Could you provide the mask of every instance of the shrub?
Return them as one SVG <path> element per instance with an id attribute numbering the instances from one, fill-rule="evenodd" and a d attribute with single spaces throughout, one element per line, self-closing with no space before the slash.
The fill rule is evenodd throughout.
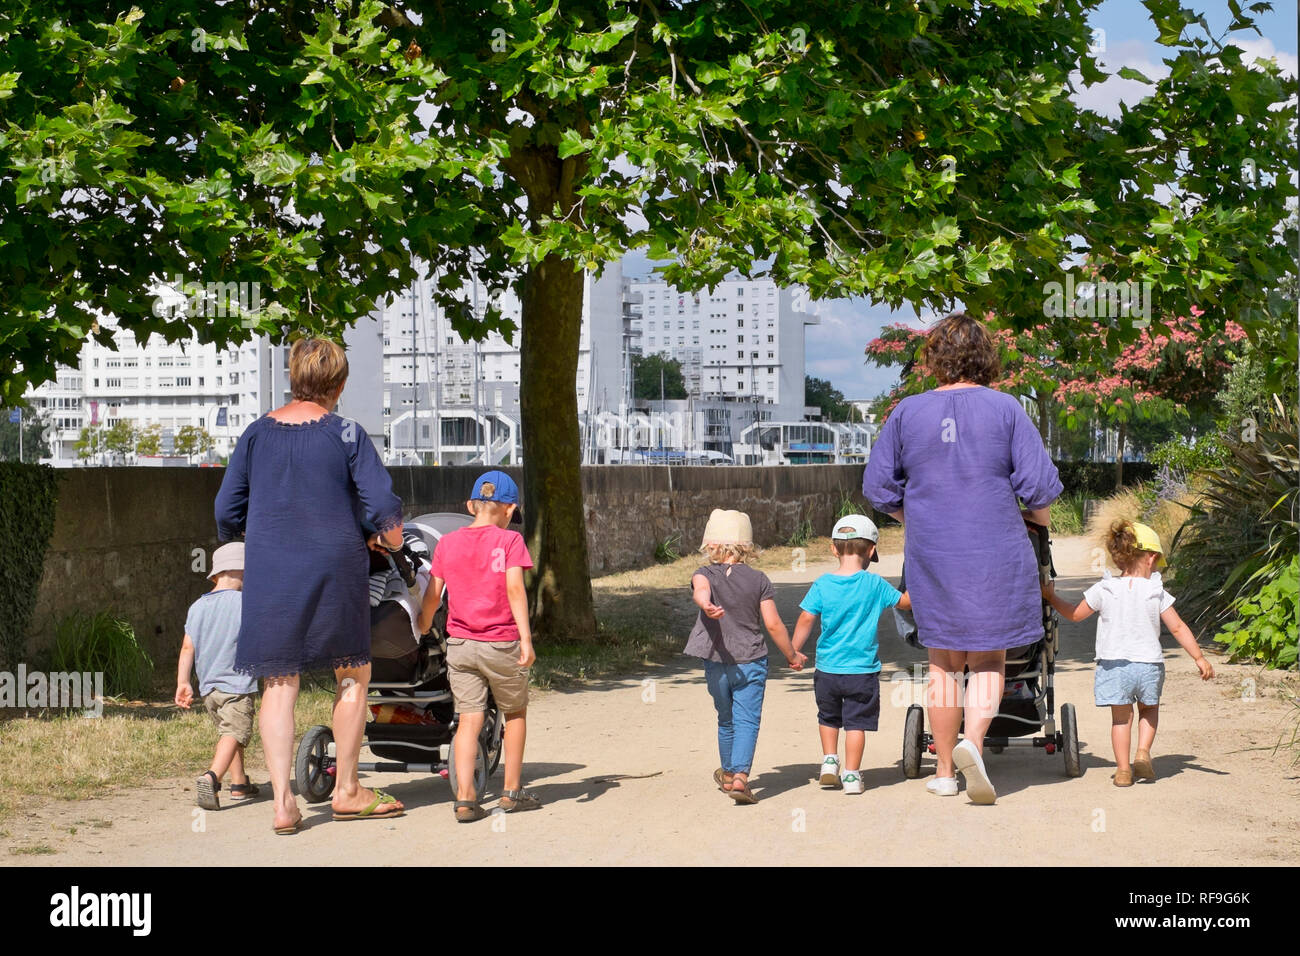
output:
<path id="1" fill-rule="evenodd" d="M 681 533 L 677 530 L 656 545 L 655 558 L 658 563 L 665 564 L 679 560 L 682 556 L 680 551 L 681 541 Z"/>
<path id="2" fill-rule="evenodd" d="M 1087 499 L 1083 493 L 1076 492 L 1071 494 L 1063 494 L 1050 506 L 1051 528 L 1054 534 L 1065 536 L 1082 534 L 1084 530 L 1084 507 Z"/>
<path id="3" fill-rule="evenodd" d="M 1115 492 L 1114 463 L 1086 461 L 1059 461 L 1054 461 L 1064 488 L 1062 494 L 1082 493 L 1089 498 L 1101 498 Z M 1152 480 L 1157 472 L 1157 466 L 1151 462 L 1135 462 L 1125 461 L 1123 465 L 1123 479 L 1125 487 Z"/>
<path id="4" fill-rule="evenodd" d="M 1269 581 L 1249 596 L 1240 596 L 1232 603 L 1231 610 L 1238 617 L 1225 625 L 1216 639 L 1225 644 L 1232 660 L 1260 663 L 1268 667 L 1291 668 L 1297 665 L 1297 593 L 1300 588 L 1300 557 L 1294 557 L 1281 569 L 1267 567 L 1257 574 Z"/>
<path id="5" fill-rule="evenodd" d="M 1217 432 L 1198 436 L 1191 444 L 1179 438 L 1171 439 L 1156 446 L 1148 456 L 1149 461 L 1159 468 L 1165 468 L 1184 475 L 1221 466 L 1227 460 L 1227 453 Z"/>
<path id="6" fill-rule="evenodd" d="M 1277 400 L 1271 414 L 1254 429 L 1225 433 L 1222 440 L 1228 456 L 1223 466 L 1205 473 L 1205 490 L 1173 545 L 1178 554 L 1186 619 L 1218 630 L 1239 614 L 1239 609 L 1285 573 L 1297 551 L 1297 487 L 1300 483 L 1300 454 L 1297 450 L 1297 423 L 1295 411 Z"/>
<path id="7" fill-rule="evenodd" d="M 140 698 L 150 690 L 153 662 L 139 642 L 131 625 L 106 612 L 91 615 L 76 612 L 62 620 L 56 628 L 56 639 L 51 660 L 51 670 L 67 672 L 103 672 L 105 695 Z"/>
<path id="8" fill-rule="evenodd" d="M 11 667 L 21 660 L 25 652 L 27 633 L 38 592 L 44 564 L 44 556 L 54 529 L 58 473 L 48 466 L 0 462 L 0 665 Z"/>

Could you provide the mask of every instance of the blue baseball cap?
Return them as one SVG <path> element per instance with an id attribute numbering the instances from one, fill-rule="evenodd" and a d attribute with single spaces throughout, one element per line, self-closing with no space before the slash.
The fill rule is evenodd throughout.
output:
<path id="1" fill-rule="evenodd" d="M 499 469 L 483 473 L 476 481 L 471 494 L 471 500 L 493 501 L 498 503 L 519 505 L 519 493 L 517 485 L 509 475 Z M 512 518 L 512 523 L 518 523 L 522 520 L 517 506 Z"/>

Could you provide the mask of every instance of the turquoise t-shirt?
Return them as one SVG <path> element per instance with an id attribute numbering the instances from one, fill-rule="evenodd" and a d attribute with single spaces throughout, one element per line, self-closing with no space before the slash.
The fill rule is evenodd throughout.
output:
<path id="1" fill-rule="evenodd" d="M 902 594 L 880 576 L 866 570 L 850 575 L 824 574 L 816 580 L 801 603 L 801 609 L 821 617 L 821 632 L 817 641 L 815 664 L 816 670 L 828 673 L 845 674 L 877 673 L 882 669 L 878 656 L 877 621 L 882 611 L 896 605 Z"/>

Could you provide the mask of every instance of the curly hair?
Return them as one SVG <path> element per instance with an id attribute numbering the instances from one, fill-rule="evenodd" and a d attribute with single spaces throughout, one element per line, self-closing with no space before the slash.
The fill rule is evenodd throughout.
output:
<path id="1" fill-rule="evenodd" d="M 1001 366 L 997 348 L 983 324 L 965 312 L 956 312 L 944 318 L 929 332 L 919 357 L 931 369 L 940 386 L 963 381 L 987 386 L 1000 376 Z"/>
<path id="2" fill-rule="evenodd" d="M 707 555 L 711 564 L 725 563 L 727 556 L 734 556 L 735 563 L 746 563 L 760 553 L 760 549 L 753 545 L 722 544 L 706 543 L 701 546 L 699 551 Z"/>
<path id="3" fill-rule="evenodd" d="M 1143 551 L 1137 547 L 1136 532 L 1130 519 L 1120 518 L 1112 522 L 1107 537 L 1107 549 L 1113 561 L 1121 571 L 1126 572 L 1133 566 Z"/>

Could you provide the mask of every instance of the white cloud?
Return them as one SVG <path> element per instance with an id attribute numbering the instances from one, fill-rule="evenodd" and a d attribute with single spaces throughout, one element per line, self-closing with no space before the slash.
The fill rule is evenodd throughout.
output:
<path id="1" fill-rule="evenodd" d="M 1300 70 L 1296 54 L 1278 49 L 1271 39 L 1264 37 L 1256 37 L 1248 39 L 1232 39 L 1232 44 L 1242 49 L 1245 63 L 1252 63 L 1256 58 L 1271 59 L 1275 60 L 1283 71 L 1293 77 L 1300 75 Z"/>
<path id="2" fill-rule="evenodd" d="M 1131 106 L 1150 93 L 1151 88 L 1148 84 L 1116 76 L 1121 67 L 1131 67 L 1153 81 L 1168 75 L 1169 69 L 1163 63 L 1151 58 L 1147 44 L 1136 40 L 1129 40 L 1108 45 L 1106 52 L 1097 55 L 1100 68 L 1111 74 L 1105 81 L 1090 87 L 1083 86 L 1080 74 L 1073 74 L 1072 79 L 1076 88 L 1075 99 L 1081 107 L 1109 116 L 1118 116 L 1120 102 Z"/>

